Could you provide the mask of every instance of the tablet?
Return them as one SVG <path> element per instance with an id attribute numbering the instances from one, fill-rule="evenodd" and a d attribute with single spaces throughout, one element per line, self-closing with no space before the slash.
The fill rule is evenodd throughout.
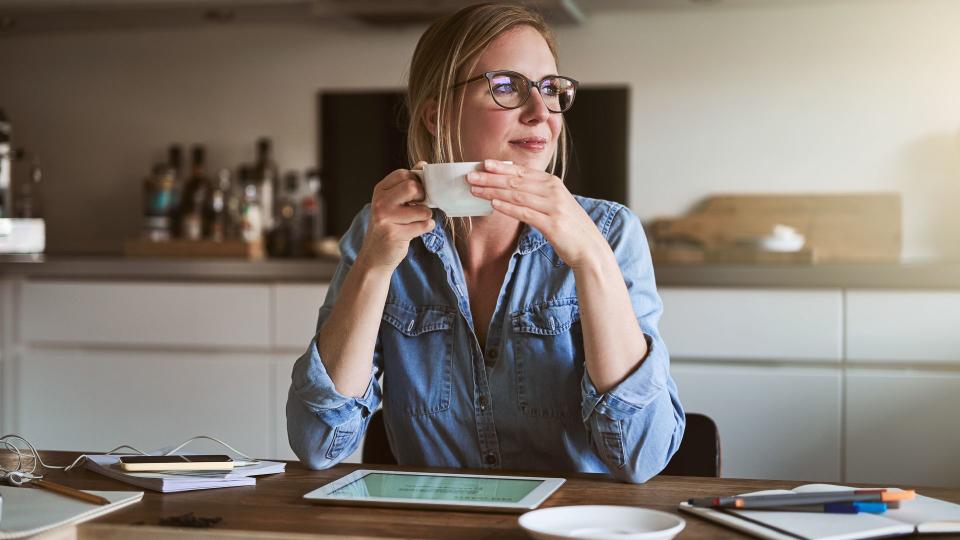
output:
<path id="1" fill-rule="evenodd" d="M 411 506 L 430 508 L 506 512 L 523 512 L 536 508 L 565 482 L 563 478 L 528 477 L 365 470 L 360 469 L 306 494 L 304 498 L 313 502 L 335 504 L 399 507 Z"/>

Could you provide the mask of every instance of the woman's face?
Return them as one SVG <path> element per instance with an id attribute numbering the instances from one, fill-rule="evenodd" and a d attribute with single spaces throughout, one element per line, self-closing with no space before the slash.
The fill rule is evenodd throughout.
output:
<path id="1" fill-rule="evenodd" d="M 459 159 L 463 161 L 480 161 L 487 159 L 509 161 L 535 169 L 547 170 L 554 153 L 562 125 L 562 115 L 548 110 L 536 88 L 531 89 L 530 96 L 520 108 L 505 109 L 496 104 L 491 95 L 486 78 L 463 86 L 463 103 L 460 127 L 460 146 L 462 153 Z M 503 33 L 492 41 L 469 73 L 460 73 L 458 81 L 467 80 L 489 71 L 509 70 L 517 72 L 535 82 L 548 75 L 557 74 L 557 66 L 547 43 L 538 31 L 528 26 L 520 26 Z M 454 151 L 458 150 L 456 134 L 457 120 L 454 116 L 452 127 Z M 460 95 L 455 95 L 452 106 L 457 111 Z"/>

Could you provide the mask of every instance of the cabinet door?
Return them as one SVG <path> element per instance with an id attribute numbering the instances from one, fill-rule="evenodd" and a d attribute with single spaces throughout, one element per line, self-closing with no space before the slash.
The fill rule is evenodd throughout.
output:
<path id="1" fill-rule="evenodd" d="M 931 371 L 850 369 L 847 374 L 846 423 L 846 468 L 848 481 L 892 484 L 906 486 L 960 486 L 960 424 L 956 414 L 960 409 L 960 373 Z"/>
<path id="2" fill-rule="evenodd" d="M 932 362 L 960 364 L 960 291 L 848 291 L 847 296 L 847 307 L 848 357 L 851 361 L 906 362 Z"/>
<path id="3" fill-rule="evenodd" d="M 719 289 L 694 288 L 662 288 L 660 292 L 664 306 L 660 329 L 673 357 L 690 359 L 793 360 L 839 361 L 842 357 L 842 293 L 838 290 Z"/>
<path id="4" fill-rule="evenodd" d="M 736 478 L 782 479 L 829 481 L 840 481 L 840 453 L 841 377 L 839 369 L 753 366 L 722 366 L 692 363 L 674 363 L 672 372 L 678 386 L 681 401 L 686 411 L 707 414 L 719 427 L 722 452 L 722 476 Z"/>
<path id="5" fill-rule="evenodd" d="M 14 332 L 15 324 L 14 299 L 17 289 L 16 282 L 14 278 L 0 279 L 0 429 L 4 434 L 14 432 L 14 411 L 16 406 L 15 395 L 15 384 L 12 376 L 14 364 Z"/>
<path id="6" fill-rule="evenodd" d="M 275 290 L 275 309 L 274 318 L 276 347 L 284 349 L 303 351 L 315 333 L 319 309 L 323 303 L 328 289 L 328 284 L 299 284 L 297 285 L 276 285 Z"/>
<path id="7" fill-rule="evenodd" d="M 26 281 L 22 286 L 21 317 L 22 339 L 25 343 L 170 347 L 232 348 L 251 347 L 263 349 L 269 346 L 269 289 L 267 285 L 243 284 L 129 282 L 53 281 Z"/>
<path id="8" fill-rule="evenodd" d="M 291 381 L 292 368 L 297 359 L 293 354 L 285 357 L 278 357 L 273 367 L 275 385 L 273 394 L 272 413 L 275 419 L 274 444 L 274 458 L 294 461 L 298 459 L 290 447 L 287 433 L 286 412 L 286 404 Z"/>
<path id="9" fill-rule="evenodd" d="M 273 432 L 269 414 L 269 366 L 259 354 L 209 353 L 132 352 L 54 349 L 28 349 L 18 363 L 18 431 L 39 447 L 51 449 L 105 451 L 123 444 L 131 444 L 144 451 L 177 444 L 197 435 L 213 435 L 253 457 L 266 456 L 271 449 Z"/>

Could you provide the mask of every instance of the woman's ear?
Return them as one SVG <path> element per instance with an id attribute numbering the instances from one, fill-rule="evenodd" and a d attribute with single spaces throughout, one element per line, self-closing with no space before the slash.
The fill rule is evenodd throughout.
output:
<path id="1" fill-rule="evenodd" d="M 423 109 L 423 115 L 421 120 L 428 131 L 435 137 L 437 136 L 437 128 L 438 104 L 436 98 L 430 98 Z"/>

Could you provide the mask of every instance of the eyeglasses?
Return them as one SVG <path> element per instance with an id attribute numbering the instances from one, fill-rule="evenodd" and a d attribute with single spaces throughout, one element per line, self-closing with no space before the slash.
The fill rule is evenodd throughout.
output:
<path id="1" fill-rule="evenodd" d="M 571 109 L 579 82 L 569 77 L 554 75 L 550 75 L 536 82 L 532 81 L 520 73 L 509 71 L 490 71 L 470 79 L 455 84 L 450 88 L 456 88 L 485 78 L 488 83 L 490 93 L 497 105 L 506 109 L 515 109 L 524 105 L 530 97 L 532 87 L 537 88 L 548 110 L 554 113 L 561 113 Z"/>

